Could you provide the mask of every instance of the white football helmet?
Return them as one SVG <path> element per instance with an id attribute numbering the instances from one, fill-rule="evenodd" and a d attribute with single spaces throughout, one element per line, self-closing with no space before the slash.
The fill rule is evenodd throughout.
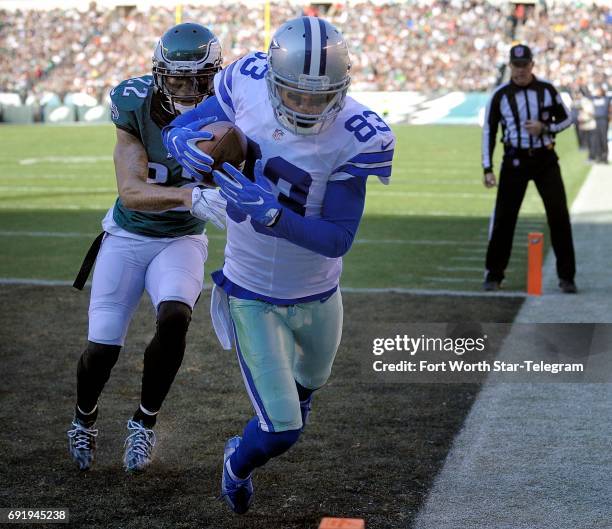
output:
<path id="1" fill-rule="evenodd" d="M 343 107 L 350 82 L 350 60 L 347 44 L 339 30 L 325 20 L 315 17 L 304 16 L 289 21 L 282 25 L 273 36 L 268 52 L 268 69 L 266 76 L 269 97 L 277 120 L 282 127 L 296 134 L 303 135 L 317 134 L 329 127 Z"/>

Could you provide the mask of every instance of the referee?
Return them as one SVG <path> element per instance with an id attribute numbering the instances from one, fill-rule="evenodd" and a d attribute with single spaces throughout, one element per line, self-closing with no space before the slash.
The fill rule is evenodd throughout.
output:
<path id="1" fill-rule="evenodd" d="M 528 46 L 520 44 L 512 47 L 510 51 L 510 63 L 511 79 L 497 88 L 489 101 L 486 112 L 482 140 L 482 163 L 484 171 L 484 184 L 488 189 L 497 185 L 492 166 L 493 155 L 498 127 L 501 122 L 504 151 L 495 208 L 490 225 L 490 236 L 486 259 L 486 270 L 484 290 L 494 291 L 500 288 L 510 257 L 514 232 L 519 211 L 529 180 L 533 180 L 545 206 L 552 244 L 557 260 L 557 271 L 560 289 L 565 293 L 576 293 L 574 248 L 565 192 L 557 157 L 554 148 L 554 136 L 571 125 L 571 117 L 558 92 L 551 83 L 538 79 L 532 73 L 534 64 L 531 50 Z"/>

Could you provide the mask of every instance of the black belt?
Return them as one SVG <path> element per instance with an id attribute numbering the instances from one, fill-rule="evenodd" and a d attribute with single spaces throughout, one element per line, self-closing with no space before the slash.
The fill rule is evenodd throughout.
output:
<path id="1" fill-rule="evenodd" d="M 73 287 L 79 290 L 82 290 L 94 264 L 98 255 L 105 233 L 104 231 L 98 235 L 91 245 L 83 261 L 79 271 L 73 283 Z"/>
<path id="2" fill-rule="evenodd" d="M 533 148 L 521 149 L 513 147 L 509 145 L 505 145 L 505 154 L 510 156 L 525 157 L 535 157 L 539 155 L 551 152 L 554 152 L 554 145 L 552 143 L 546 146 L 538 148 Z"/>

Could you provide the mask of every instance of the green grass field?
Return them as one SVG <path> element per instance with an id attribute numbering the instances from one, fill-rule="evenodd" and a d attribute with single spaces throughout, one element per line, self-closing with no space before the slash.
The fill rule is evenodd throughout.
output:
<path id="1" fill-rule="evenodd" d="M 480 153 L 480 129 L 476 127 L 400 126 L 395 128 L 398 138 L 392 184 L 385 187 L 373 178 L 369 183 L 366 211 L 356 242 L 345 261 L 343 286 L 478 290 L 481 282 L 489 216 L 495 200 L 495 191 L 485 189 L 481 184 Z M 116 197 L 112 157 L 114 126 L 34 126 L 0 126 L 0 141 L 3 146 L 0 166 L 0 278 L 25 278 L 59 280 L 72 280 L 92 239 L 100 230 L 100 220 Z M 531 185 L 523 205 L 506 285 L 509 290 L 524 290 L 526 232 L 535 229 L 546 231 L 544 212 L 535 188 Z M 559 150 L 568 196 L 573 200 L 587 172 L 583 154 L 577 151 L 573 133 L 567 131 L 559 137 Z M 212 271 L 222 264 L 224 233 L 211 227 L 208 231 L 210 237 L 208 270 Z"/>

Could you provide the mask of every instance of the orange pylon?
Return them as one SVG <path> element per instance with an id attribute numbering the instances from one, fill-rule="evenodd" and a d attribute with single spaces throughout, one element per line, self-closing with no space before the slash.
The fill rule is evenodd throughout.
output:
<path id="1" fill-rule="evenodd" d="M 527 293 L 530 295 L 536 295 L 538 296 L 542 294 L 542 277 L 543 255 L 543 247 L 544 235 L 540 232 L 532 232 L 528 234 L 528 259 L 527 282 Z"/>
<path id="2" fill-rule="evenodd" d="M 322 519 L 318 529 L 365 529 L 365 522 L 363 519 L 347 518 L 335 518 L 327 517 Z"/>

